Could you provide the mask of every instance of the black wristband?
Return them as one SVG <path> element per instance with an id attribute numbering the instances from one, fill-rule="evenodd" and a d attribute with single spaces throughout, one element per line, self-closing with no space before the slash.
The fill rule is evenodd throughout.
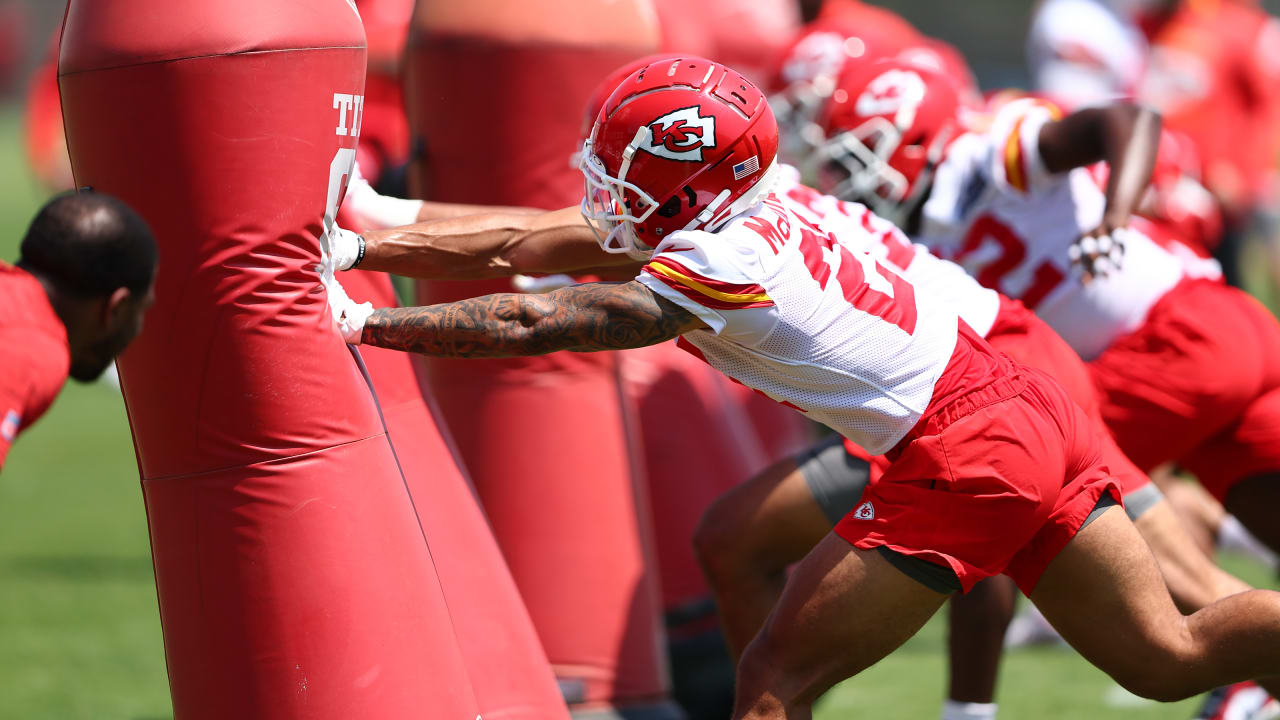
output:
<path id="1" fill-rule="evenodd" d="M 355 260 L 348 269 L 354 269 L 361 263 L 365 255 L 366 249 L 366 239 L 361 235 L 357 235 L 358 247 L 357 256 Z"/>

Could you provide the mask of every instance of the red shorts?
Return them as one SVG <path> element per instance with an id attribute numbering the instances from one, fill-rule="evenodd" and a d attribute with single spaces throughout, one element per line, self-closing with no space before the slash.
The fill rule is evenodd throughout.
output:
<path id="1" fill-rule="evenodd" d="M 1104 465 L 1097 447 L 1095 426 L 1054 380 L 1038 370 L 1006 363 L 1003 377 L 952 400 L 922 420 L 889 455 L 891 463 L 881 477 L 872 479 L 859 505 L 837 525 L 835 532 L 862 550 L 885 546 L 900 553 L 952 568 L 965 592 L 982 579 L 1001 573 L 1009 575 L 1024 593 L 1031 593 L 1047 565 L 1070 541 L 1105 492 L 1120 501 L 1120 487 Z"/>
<path id="2" fill-rule="evenodd" d="M 1102 416 L 1122 449 L 1141 469 L 1148 470 L 1173 459 L 1195 474 L 1209 491 L 1222 501 L 1234 484 L 1248 477 L 1280 470 L 1280 324 L 1261 304 L 1242 291 L 1208 280 L 1192 279 L 1174 288 L 1151 309 L 1144 326 L 1118 340 L 1088 366 L 1102 401 Z"/>
<path id="3" fill-rule="evenodd" d="M 1150 485 L 1150 478 L 1124 454 L 1106 427 L 1101 412 L 1101 402 L 1088 368 L 1075 351 L 1048 325 L 1020 302 L 1002 295 L 1000 310 L 986 338 L 992 347 L 1010 356 L 1014 361 L 1042 371 L 1051 376 L 1095 424 L 1095 432 L 1103 462 L 1120 485 L 1122 493 L 1126 495 Z"/>

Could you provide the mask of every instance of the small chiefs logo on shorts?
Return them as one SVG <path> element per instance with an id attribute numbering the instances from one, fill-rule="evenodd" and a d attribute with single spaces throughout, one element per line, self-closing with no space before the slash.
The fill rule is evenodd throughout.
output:
<path id="1" fill-rule="evenodd" d="M 675 110 L 652 121 L 648 125 L 650 133 L 648 140 L 640 145 L 639 149 L 664 158 L 683 161 L 698 162 L 703 160 L 703 148 L 715 148 L 715 118 L 711 116 L 700 116 L 698 105 Z"/>
<path id="2" fill-rule="evenodd" d="M 870 501 L 866 501 L 859 505 L 853 514 L 853 518 L 860 520 L 873 520 L 875 517 L 875 511 L 874 507 Z"/>

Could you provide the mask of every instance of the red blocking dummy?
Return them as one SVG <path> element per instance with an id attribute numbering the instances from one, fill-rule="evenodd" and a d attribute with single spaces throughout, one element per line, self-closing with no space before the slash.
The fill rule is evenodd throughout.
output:
<path id="1" fill-rule="evenodd" d="M 656 555 L 661 572 L 663 606 L 669 617 L 686 617 L 699 605 L 711 599 L 709 589 L 692 551 L 692 535 L 704 511 L 717 497 L 764 468 L 766 460 L 750 418 L 745 416 L 723 376 L 699 359 L 671 342 L 621 353 L 623 386 L 639 421 L 655 539 Z"/>
<path id="2" fill-rule="evenodd" d="M 541 358 L 495 361 L 429 360 L 429 381 L 469 471 L 564 692 L 576 711 L 613 707 L 655 705 L 658 718 L 674 712 L 668 703 L 656 585 L 646 549 L 647 519 L 633 463 L 613 355 L 562 353 Z M 657 34 L 650 8 L 639 0 L 557 0 L 538 2 L 419 0 L 411 26 L 405 91 L 416 155 L 411 161 L 411 182 L 421 196 L 435 200 L 558 208 L 579 202 L 582 176 L 568 164 L 577 142 L 580 113 L 597 82 L 617 66 L 656 48 Z M 508 281 L 421 284 L 419 301 L 438 302 L 512 289 Z"/>
<path id="3" fill-rule="evenodd" d="M 361 355 L 377 392 L 380 408 L 430 546 L 464 662 L 469 669 L 480 714 L 487 718 L 542 720 L 569 717 L 534 627 L 463 469 L 453 455 L 448 439 L 442 435 L 419 385 L 420 357 L 373 347 L 361 347 Z M 396 306 L 397 300 L 388 275 L 382 273 L 356 271 L 339 275 L 348 293 L 380 307 Z"/>
<path id="4" fill-rule="evenodd" d="M 474 719 L 480 711 L 423 530 L 365 380 L 333 327 L 315 271 L 324 226 L 333 216 L 355 148 L 364 71 L 364 36 L 354 8 L 344 0 L 226 0 L 188 4 L 161 0 L 71 0 L 65 24 L 60 65 L 63 111 L 76 182 L 119 196 L 149 220 L 160 242 L 161 267 L 146 330 L 119 362 L 147 508 L 175 719 L 316 719 L 438 717 Z"/>

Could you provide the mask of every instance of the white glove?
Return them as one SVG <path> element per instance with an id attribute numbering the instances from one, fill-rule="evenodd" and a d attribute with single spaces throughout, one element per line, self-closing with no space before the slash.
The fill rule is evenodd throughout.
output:
<path id="1" fill-rule="evenodd" d="M 322 276 L 322 283 L 326 288 L 331 315 L 340 333 L 348 344 L 360 345 L 365 323 L 374 310 L 370 302 L 358 303 L 351 299 L 336 278 Z"/>
<path id="2" fill-rule="evenodd" d="M 1099 236 L 1085 235 L 1068 248 L 1068 256 L 1073 265 L 1079 266 L 1088 278 L 1104 277 L 1119 270 L 1122 264 L 1125 248 L 1125 241 L 1128 230 L 1124 228 L 1116 228 L 1109 233 Z"/>
<path id="3" fill-rule="evenodd" d="M 335 226 L 329 234 L 321 239 L 321 261 L 314 269 L 319 273 L 321 283 L 325 288 L 332 317 L 345 341 L 350 344 L 360 344 L 364 324 L 373 311 L 371 303 L 355 303 L 348 295 L 335 276 L 335 270 L 348 268 L 358 259 L 360 242 L 359 235 Z"/>
<path id="4" fill-rule="evenodd" d="M 331 257 L 321 259 L 332 263 L 333 271 L 343 271 L 351 269 L 362 257 L 363 240 L 359 234 L 336 226 L 330 237 L 331 249 Z M 322 274 L 324 268 L 322 264 L 321 270 Z"/>
<path id="5" fill-rule="evenodd" d="M 354 222 L 362 231 L 387 229 L 416 223 L 418 215 L 423 204 L 422 200 L 413 200 L 381 195 L 375 190 L 362 175 L 357 162 L 349 179 L 347 191 L 342 207 L 344 211 L 354 216 Z"/>

